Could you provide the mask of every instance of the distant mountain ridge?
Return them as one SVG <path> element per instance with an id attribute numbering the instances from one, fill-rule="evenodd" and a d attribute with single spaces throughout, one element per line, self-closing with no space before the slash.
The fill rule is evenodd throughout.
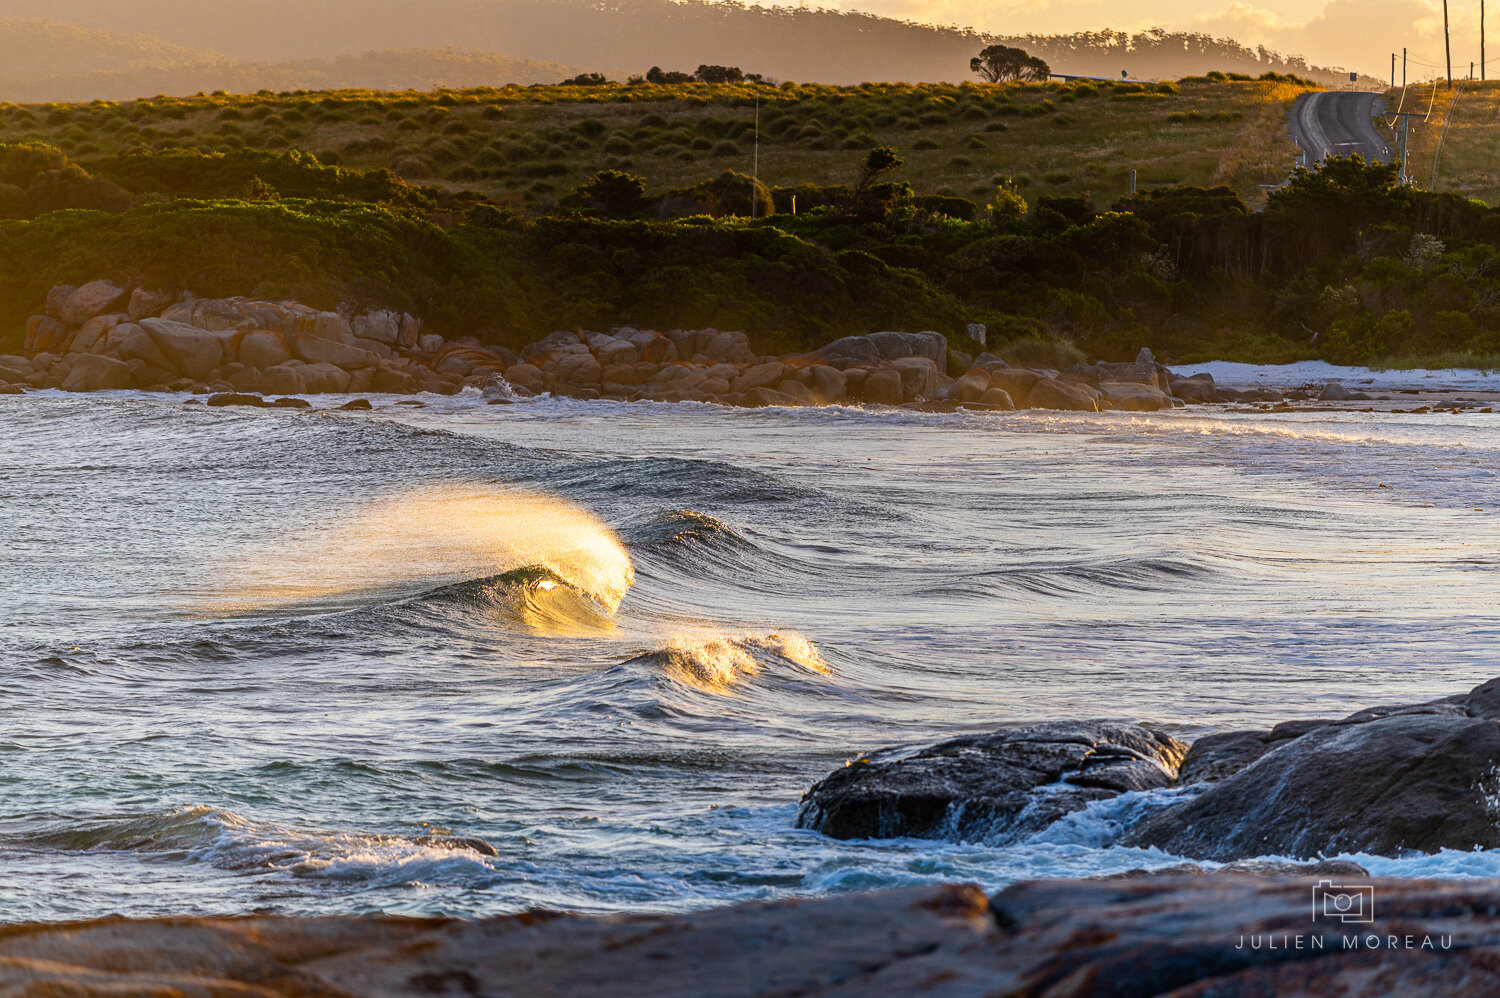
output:
<path id="1" fill-rule="evenodd" d="M 870 81 L 960 81 L 969 78 L 968 59 L 992 41 L 1018 45 L 1047 60 L 1056 72 L 1141 78 L 1172 78 L 1214 70 L 1249 73 L 1294 72 L 1329 84 L 1348 78 L 1340 71 L 1200 33 L 1094 31 L 1064 36 L 992 37 L 967 28 L 919 24 L 862 13 L 699 0 L 434 0 L 420 7 L 405 0 L 344 0 L 298 5 L 285 0 L 221 0 L 210 6 L 194 0 L 139 0 L 126 5 L 90 0 L 2 0 L 0 10 L 38 16 L 0 20 L 0 99 L 23 101 L 109 99 L 215 90 L 368 88 L 397 89 L 554 82 L 582 71 L 643 72 L 652 65 L 690 70 L 702 63 L 737 65 L 775 79 L 848 84 Z"/>
<path id="2" fill-rule="evenodd" d="M 52 71 L 16 72 L 17 61 L 0 61 L 0 100 L 20 102 L 119 100 L 159 94 L 182 95 L 219 90 L 242 92 L 357 88 L 381 90 L 460 88 L 509 83 L 523 84 L 553 83 L 584 71 L 583 67 L 454 48 L 375 51 L 326 59 L 304 59 L 273 64 L 240 62 L 213 52 L 166 45 L 149 36 L 125 36 L 102 32 L 87 33 L 110 58 L 47 59 L 49 38 L 30 24 L 25 32 L 33 38 L 30 61 Z M 57 25 L 59 40 L 69 43 L 76 39 L 71 25 Z M 0 38 L 9 35 L 9 23 L 0 20 Z M 56 73 L 57 66 L 75 68 L 73 73 Z M 109 67 L 78 71 L 90 66 Z"/>

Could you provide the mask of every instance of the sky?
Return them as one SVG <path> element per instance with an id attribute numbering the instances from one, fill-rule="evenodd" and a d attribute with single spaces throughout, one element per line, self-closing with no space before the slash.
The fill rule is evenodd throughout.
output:
<path id="1" fill-rule="evenodd" d="M 1396 52 L 1399 83 L 1401 46 L 1408 47 L 1408 79 L 1420 81 L 1440 72 L 1444 60 L 1442 3 L 1419 0 L 1333 0 L 1322 3 L 1286 0 L 1007 0 L 837 0 L 826 5 L 913 20 L 967 26 L 999 34 L 1060 33 L 1107 28 L 1134 30 L 1156 26 L 1232 37 L 1248 46 L 1262 45 L 1284 53 L 1305 55 L 1311 63 L 1355 70 L 1389 80 L 1391 52 Z M 1449 0 L 1455 76 L 1467 75 L 1469 60 L 1479 61 L 1479 0 Z M 1489 77 L 1500 77 L 1500 0 L 1486 0 Z"/>

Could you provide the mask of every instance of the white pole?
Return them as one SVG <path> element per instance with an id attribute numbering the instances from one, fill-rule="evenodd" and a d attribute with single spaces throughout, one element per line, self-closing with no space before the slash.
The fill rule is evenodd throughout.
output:
<path id="1" fill-rule="evenodd" d="M 757 85 L 755 108 L 754 143 L 753 160 L 753 179 L 751 196 L 752 220 L 756 217 L 758 202 L 756 195 L 758 191 L 758 132 L 759 110 L 759 94 Z"/>

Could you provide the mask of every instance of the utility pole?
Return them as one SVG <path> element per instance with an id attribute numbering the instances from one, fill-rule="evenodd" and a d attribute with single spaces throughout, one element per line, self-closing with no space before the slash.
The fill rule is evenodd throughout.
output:
<path id="1" fill-rule="evenodd" d="M 1484 0 L 1480 0 L 1480 63 L 1479 68 L 1481 81 L 1486 80 L 1485 55 L 1485 17 Z"/>
<path id="2" fill-rule="evenodd" d="M 1423 117 L 1423 114 L 1415 112 L 1397 112 L 1395 116 L 1401 120 L 1400 144 L 1400 184 L 1405 185 L 1412 181 L 1407 172 L 1407 165 L 1409 138 L 1409 122 L 1412 117 Z"/>
<path id="3" fill-rule="evenodd" d="M 751 219 L 756 219 L 758 206 L 758 134 L 759 112 L 759 84 L 756 83 L 757 89 L 755 107 L 754 144 L 753 159 L 752 186 L 750 194 L 751 206 Z"/>
<path id="4" fill-rule="evenodd" d="M 1445 37 L 1445 50 L 1447 81 L 1447 89 L 1452 90 L 1452 72 L 1451 49 L 1451 41 L 1449 25 L 1448 0 L 1444 0 L 1443 4 Z"/>
<path id="5" fill-rule="evenodd" d="M 1394 51 L 1391 55 L 1391 87 L 1395 88 L 1395 63 L 1396 57 Z"/>

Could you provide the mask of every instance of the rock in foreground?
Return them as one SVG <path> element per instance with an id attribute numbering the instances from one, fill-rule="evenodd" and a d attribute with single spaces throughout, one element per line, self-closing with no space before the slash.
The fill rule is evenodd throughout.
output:
<path id="1" fill-rule="evenodd" d="M 1500 680 L 1492 680 L 1467 694 L 1416 705 L 1370 709 L 1333 722 L 1295 722 L 1259 734 L 1264 752 L 1189 802 L 1148 817 L 1127 836 L 1127 844 L 1159 847 L 1173 854 L 1197 859 L 1222 860 L 1252 855 L 1314 856 L 1358 851 L 1377 855 L 1500 846 Z"/>
<path id="2" fill-rule="evenodd" d="M 38 995 L 233 995 L 239 998 L 466 995 L 589 998 L 653 998 L 920 994 L 936 983 L 950 994 L 982 994 L 989 967 L 969 964 L 964 947 L 998 939 L 984 894 L 972 886 L 903 890 L 814 901 L 755 904 L 683 915 L 580 918 L 538 913 L 473 921 L 374 917 L 178 919 L 20 927 L 0 931 L 0 993 Z"/>
<path id="3" fill-rule="evenodd" d="M 1169 736 L 1137 726 L 1106 721 L 1080 721 L 1007 726 L 991 734 L 962 737 L 919 750 L 890 749 L 854 760 L 807 791 L 796 824 L 841 839 L 903 836 L 978 839 L 999 843 L 1017 840 L 1092 802 L 1126 791 L 1164 788 L 1173 782 L 1188 746 Z"/>
<path id="4" fill-rule="evenodd" d="M 848 998 L 1078 996 L 1339 995 L 1489 995 L 1496 992 L 1500 934 L 1500 886 L 1493 882 L 1336 881 L 1324 888 L 1368 889 L 1372 921 L 1354 924 L 1312 916 L 1316 878 L 1237 875 L 1036 882 L 1014 885 L 989 900 L 975 887 L 943 886 L 745 905 L 687 914 L 582 918 L 536 913 L 474 921 L 390 918 L 190 918 L 8 927 L 0 936 L 0 993 L 91 995 L 382 996 L 472 995 L 589 998 Z"/>
<path id="5" fill-rule="evenodd" d="M 1089 721 L 1006 726 L 989 735 L 965 737 L 923 749 L 896 748 L 858 757 L 805 793 L 797 824 L 838 838 L 924 836 L 1007 844 L 1032 835 L 1087 804 L 1129 791 L 1189 788 L 1114 816 L 1130 824 L 1120 841 L 1123 845 L 1155 847 L 1176 856 L 1222 862 L 1264 856 L 1314 857 L 1360 852 L 1382 855 L 1500 847 L 1500 685 L 1498 678 L 1462 694 L 1423 704 L 1371 708 L 1338 720 L 1292 721 L 1264 731 L 1229 732 L 1204 737 L 1190 747 L 1156 731 L 1117 722 Z"/>

